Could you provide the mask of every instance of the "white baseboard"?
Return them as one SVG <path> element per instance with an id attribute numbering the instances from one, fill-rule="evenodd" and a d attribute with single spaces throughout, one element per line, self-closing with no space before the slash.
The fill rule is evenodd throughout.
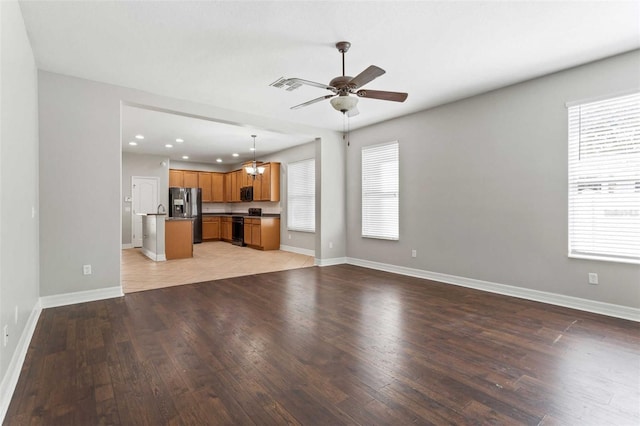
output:
<path id="1" fill-rule="evenodd" d="M 343 257 L 338 258 L 320 259 L 316 258 L 314 262 L 316 266 L 324 267 L 322 266 L 329 266 L 343 264 L 347 263 L 348 258 L 344 257 Z"/>
<path id="2" fill-rule="evenodd" d="M 312 250 L 301 248 L 285 245 L 280 245 L 280 250 L 283 251 L 291 252 L 308 256 L 315 257 L 315 250 Z"/>
<path id="3" fill-rule="evenodd" d="M 519 298 L 561 306 L 594 313 L 640 322 L 640 309 L 558 294 L 474 279 L 427 271 L 348 257 L 346 263 L 353 265 L 420 278 L 471 288 Z"/>
<path id="4" fill-rule="evenodd" d="M 134 248 L 133 244 L 129 243 L 127 244 L 122 244 L 122 249 L 129 249 Z"/>
<path id="5" fill-rule="evenodd" d="M 33 308 L 24 328 L 9 364 L 7 371 L 0 384 L 0 424 L 3 423 L 18 381 L 23 364 L 31 341 L 42 309 L 40 301 L 37 301 Z"/>
<path id="6" fill-rule="evenodd" d="M 143 254 L 152 260 L 157 261 L 166 261 L 166 255 L 164 254 L 156 254 L 145 248 L 142 248 L 141 250 Z"/>
<path id="7" fill-rule="evenodd" d="M 55 307 L 100 300 L 124 296 L 122 289 L 119 285 L 118 287 L 113 287 L 77 292 L 56 295 L 40 297 L 40 303 L 42 308 L 48 308 Z"/>

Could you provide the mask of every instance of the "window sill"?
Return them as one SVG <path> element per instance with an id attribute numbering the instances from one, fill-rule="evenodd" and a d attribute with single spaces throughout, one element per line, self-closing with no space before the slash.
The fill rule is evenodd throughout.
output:
<path id="1" fill-rule="evenodd" d="M 633 264 L 640 265 L 640 259 L 629 259 L 613 257 L 592 255 L 582 254 L 569 254 L 568 257 L 570 258 L 588 260 L 603 261 L 616 263 L 620 263 Z"/>

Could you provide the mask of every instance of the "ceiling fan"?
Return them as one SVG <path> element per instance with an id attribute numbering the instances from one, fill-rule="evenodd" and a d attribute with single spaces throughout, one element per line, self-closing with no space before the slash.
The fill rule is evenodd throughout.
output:
<path id="1" fill-rule="evenodd" d="M 330 102 L 335 109 L 351 117 L 359 113 L 357 107 L 358 100 L 357 97 L 399 102 L 404 102 L 408 95 L 407 93 L 360 89 L 365 85 L 385 73 L 386 71 L 374 65 L 370 66 L 355 77 L 345 76 L 345 54 L 351 46 L 351 43 L 346 41 L 336 42 L 336 47 L 342 55 L 342 76 L 336 77 L 330 81 L 328 85 L 298 78 L 281 78 L 270 85 L 279 88 L 284 88 L 288 91 L 292 91 L 303 85 L 307 85 L 324 89 L 331 91 L 334 94 L 325 95 L 292 107 L 290 109 L 298 109 L 331 98 Z M 356 95 L 356 97 L 349 95 Z"/>

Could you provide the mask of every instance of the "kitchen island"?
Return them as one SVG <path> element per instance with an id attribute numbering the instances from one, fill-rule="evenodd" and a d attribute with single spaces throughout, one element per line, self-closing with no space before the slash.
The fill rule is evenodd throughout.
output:
<path id="1" fill-rule="evenodd" d="M 165 255 L 165 218 L 166 214 L 162 213 L 155 214 L 153 213 L 146 213 L 142 214 L 138 213 L 138 215 L 142 216 L 142 231 L 143 237 L 142 248 L 141 250 L 144 255 L 155 261 L 162 261 L 166 260 Z"/>
<path id="2" fill-rule="evenodd" d="M 185 218 L 171 217 L 166 219 L 165 224 L 165 251 L 167 260 L 193 257 L 193 218 Z"/>

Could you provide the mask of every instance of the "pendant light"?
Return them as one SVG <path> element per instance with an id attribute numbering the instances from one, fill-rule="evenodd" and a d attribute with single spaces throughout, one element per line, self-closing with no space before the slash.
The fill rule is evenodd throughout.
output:
<path id="1" fill-rule="evenodd" d="M 255 180 L 256 177 L 263 174 L 265 170 L 265 167 L 261 166 L 257 166 L 256 157 L 255 139 L 258 135 L 250 135 L 253 139 L 253 148 L 254 158 L 251 166 L 246 166 L 245 169 L 246 173 L 253 179 Z"/>

